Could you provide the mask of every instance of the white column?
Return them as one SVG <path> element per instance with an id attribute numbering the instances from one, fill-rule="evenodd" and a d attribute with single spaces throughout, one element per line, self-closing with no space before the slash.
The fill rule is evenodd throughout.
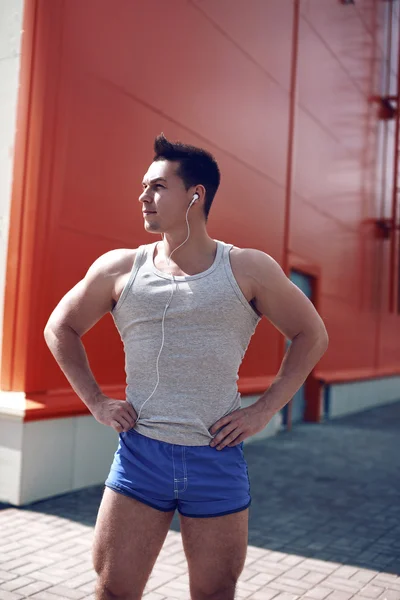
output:
<path id="1" fill-rule="evenodd" d="M 11 193 L 14 145 L 16 126 L 16 114 L 21 51 L 21 43 L 23 8 L 23 0 L 0 0 L 0 353 L 2 344 L 5 276 L 7 254 Z"/>

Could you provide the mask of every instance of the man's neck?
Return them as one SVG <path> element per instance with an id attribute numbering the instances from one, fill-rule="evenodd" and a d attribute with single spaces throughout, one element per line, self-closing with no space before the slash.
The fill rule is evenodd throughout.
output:
<path id="1" fill-rule="evenodd" d="M 172 253 L 171 261 L 186 266 L 195 266 L 202 263 L 215 254 L 216 248 L 216 242 L 207 235 L 200 237 L 194 237 L 190 236 L 184 244 L 185 238 L 181 239 L 175 239 L 171 236 L 165 235 L 162 241 L 157 247 L 157 251 L 166 262 Z"/>

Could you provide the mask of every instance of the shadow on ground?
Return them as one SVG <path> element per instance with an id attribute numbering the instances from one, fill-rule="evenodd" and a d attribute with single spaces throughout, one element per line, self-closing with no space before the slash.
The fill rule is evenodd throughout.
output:
<path id="1" fill-rule="evenodd" d="M 252 504 L 250 508 L 249 545 L 391 573 L 400 574 L 400 402 L 322 424 L 298 424 L 292 432 L 283 433 L 273 438 L 244 445 L 251 484 Z M 20 507 L 24 510 L 43 512 L 94 526 L 103 490 L 101 485 Z M 179 519 L 176 513 L 171 528 L 179 532 Z"/>

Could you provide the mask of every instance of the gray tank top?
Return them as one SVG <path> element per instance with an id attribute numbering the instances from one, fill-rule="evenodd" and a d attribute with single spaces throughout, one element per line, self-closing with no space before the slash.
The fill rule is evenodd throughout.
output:
<path id="1" fill-rule="evenodd" d="M 229 253 L 233 245 L 216 240 L 217 250 L 214 262 L 206 271 L 190 276 L 175 276 L 175 285 L 172 276 L 157 269 L 153 259 L 156 243 L 139 246 L 129 279 L 111 313 L 124 345 L 126 378 L 126 399 L 131 403 L 137 414 L 145 402 L 134 430 L 143 435 L 170 443 L 194 446 L 208 445 L 213 436 L 208 431 L 216 421 L 242 406 L 237 384 L 239 367 L 260 318 L 244 296 L 232 272 Z M 162 343 L 162 320 L 165 308 L 170 298 L 174 284 L 174 292 L 164 320 L 164 345 L 159 358 L 159 384 L 153 396 L 145 403 L 155 388 L 157 381 L 157 359 Z"/>

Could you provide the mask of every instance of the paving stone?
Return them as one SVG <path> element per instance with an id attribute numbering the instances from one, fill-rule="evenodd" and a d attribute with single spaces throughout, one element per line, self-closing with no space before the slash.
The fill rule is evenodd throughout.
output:
<path id="1" fill-rule="evenodd" d="M 318 572 L 324 574 L 330 574 L 335 571 L 336 571 L 339 566 L 338 564 L 321 560 L 315 559 L 305 559 L 302 564 L 302 568 L 312 571 Z"/>
<path id="2" fill-rule="evenodd" d="M 302 593 L 304 593 L 313 587 L 313 583 L 300 579 L 292 579 L 285 574 L 284 576 L 281 576 L 273 580 L 273 584 L 281 584 L 302 590 Z"/>
<path id="3" fill-rule="evenodd" d="M 365 570 L 363 569 L 358 569 L 356 573 L 352 576 L 349 579 L 354 580 L 362 582 L 366 584 L 376 577 L 376 571 Z"/>
<path id="4" fill-rule="evenodd" d="M 315 600 L 324 600 L 332 593 L 332 589 L 328 588 L 324 588 L 323 586 L 317 586 L 312 589 L 308 591 L 304 594 L 304 598 L 311 598 Z"/>
<path id="5" fill-rule="evenodd" d="M 20 566 L 25 565 L 29 562 L 27 559 L 13 559 L 11 560 L 7 560 L 3 562 L 0 562 L 0 574 L 4 573 L 5 572 L 12 572 L 13 569 Z"/>
<path id="6" fill-rule="evenodd" d="M 350 592 L 355 595 L 364 585 L 360 582 L 353 580 L 336 577 L 336 572 L 334 575 L 329 577 L 324 580 L 324 586 L 329 587 L 337 591 Z"/>
<path id="7" fill-rule="evenodd" d="M 162 575 L 158 575 L 155 577 L 151 578 L 148 582 L 146 587 L 146 591 L 155 591 L 162 592 L 164 588 L 162 587 L 165 585 L 170 581 L 173 579 L 173 575 L 168 574 L 164 574 Z"/>
<path id="8" fill-rule="evenodd" d="M 84 592 L 63 586 L 55 586 L 48 588 L 48 592 L 57 596 L 61 596 L 64 600 L 68 599 L 75 600 L 82 600 L 86 595 Z"/>
<path id="9" fill-rule="evenodd" d="M 245 567 L 240 576 L 240 580 L 242 581 L 246 581 L 251 580 L 251 578 L 260 573 L 259 572 L 259 571 L 250 567 L 248 568 Z"/>
<path id="10" fill-rule="evenodd" d="M 274 600 L 296 600 L 300 597 L 299 596 L 288 593 L 281 593 L 276 596 L 273 596 Z M 269 591 L 265 589 L 264 589 L 259 592 L 256 593 L 261 595 L 256 599 L 259 600 L 264 600 L 265 596 L 262 594 L 264 594 Z"/>
<path id="11" fill-rule="evenodd" d="M 18 577 L 18 575 L 17 574 L 6 571 L 0 571 L 0 577 L 3 582 L 11 581 L 17 579 Z"/>
<path id="12" fill-rule="evenodd" d="M 46 557 L 47 555 L 53 567 L 64 569 L 74 568 L 76 571 L 75 567 L 82 564 L 82 557 L 76 557 L 66 558 L 65 555 L 60 552 L 50 552 L 44 555 Z M 36 553 L 35 558 L 36 556 L 41 553 Z"/>
<path id="13" fill-rule="evenodd" d="M 237 588 L 243 591 L 246 591 L 248 596 L 250 593 L 254 593 L 260 589 L 260 582 L 254 582 L 250 581 L 246 582 L 240 581 L 237 584 Z"/>
<path id="14" fill-rule="evenodd" d="M 43 581 L 53 585 L 58 585 L 68 580 L 69 578 L 68 574 L 62 577 L 62 576 L 51 574 L 41 571 L 36 571 L 38 572 L 34 572 L 30 573 L 30 577 L 40 581 Z"/>
<path id="15" fill-rule="evenodd" d="M 279 592 L 293 594 L 300 596 L 305 594 L 307 590 L 297 585 L 292 585 L 287 583 L 279 582 L 276 579 L 268 584 L 268 589 L 278 590 Z"/>
<path id="16" fill-rule="evenodd" d="M 35 579 L 28 577 L 23 576 L 19 577 L 18 576 L 8 581 L 3 581 L 0 586 L 1 591 L 2 590 L 11 591 L 17 591 L 19 587 L 20 588 L 29 584 L 35 582 Z"/>
<path id="17" fill-rule="evenodd" d="M 371 598 L 375 599 L 381 596 L 385 590 L 385 586 L 380 586 L 380 587 L 369 584 L 362 588 L 360 592 L 364 597 Z"/>
<path id="18" fill-rule="evenodd" d="M 66 587 L 73 589 L 80 588 L 84 585 L 96 580 L 97 578 L 97 574 L 93 569 L 87 572 L 79 575 L 70 579 L 64 581 L 63 584 Z"/>
<path id="19" fill-rule="evenodd" d="M 165 564 L 172 565 L 181 565 L 179 564 L 185 563 L 186 560 L 184 555 L 180 553 L 178 553 L 171 556 L 165 556 L 161 559 L 163 560 Z"/>
<path id="20" fill-rule="evenodd" d="M 380 581 L 384 582 L 388 584 L 400 584 L 400 577 L 394 574 L 386 573 L 377 573 L 374 578 L 375 581 Z"/>
<path id="21" fill-rule="evenodd" d="M 14 550 L 16 550 L 20 549 L 20 544 L 16 542 L 13 542 L 11 537 L 9 537 L 5 542 L 5 543 L 0 545 L 1 552 L 8 553 Z"/>
<path id="22" fill-rule="evenodd" d="M 260 586 L 264 585 L 275 579 L 275 575 L 271 575 L 266 573 L 257 573 L 257 574 L 252 577 L 252 578 L 247 580 L 247 583 Z"/>
<path id="23" fill-rule="evenodd" d="M 304 561 L 304 557 L 301 557 L 293 555 L 289 555 L 280 561 L 281 564 L 286 565 L 293 566 L 293 567 L 298 565 Z"/>
<path id="24" fill-rule="evenodd" d="M 153 570 L 153 574 L 163 575 L 167 574 L 171 577 L 177 577 L 185 573 L 187 569 L 186 566 L 172 565 L 165 564 L 158 560 Z"/>
<path id="25" fill-rule="evenodd" d="M 24 598 L 25 597 L 32 595 L 32 594 L 41 592 L 49 587 L 49 584 L 45 582 L 35 581 L 32 582 L 20 588 L 18 588 L 17 593 L 21 594 Z"/>
<path id="26" fill-rule="evenodd" d="M 335 572 L 335 577 L 340 577 L 338 578 L 346 579 L 350 578 L 357 573 L 358 569 L 353 567 L 345 566 L 340 566 Z"/>
<path id="27" fill-rule="evenodd" d="M 18 575 L 27 575 L 42 568 L 44 566 L 43 565 L 37 562 L 26 562 L 26 563 L 20 566 L 13 568 L 11 572 Z"/>
<path id="28" fill-rule="evenodd" d="M 63 598 L 58 595 L 50 593 L 47 591 L 42 591 L 37 594 L 35 594 L 29 597 L 30 599 L 41 600 L 63 600 L 61 599 Z M 86 597 L 85 600 L 89 600 Z"/>
<path id="29" fill-rule="evenodd" d="M 320 583 L 324 581 L 327 577 L 327 576 L 324 572 L 324 574 L 311 571 L 310 570 L 303 578 L 304 581 L 307 581 L 315 585 Z"/>
<path id="30" fill-rule="evenodd" d="M 86 593 L 84 594 L 90 594 L 94 593 L 96 585 L 97 579 L 97 578 L 88 582 L 83 585 L 79 586 L 79 591 L 82 591 Z"/>
<path id="31" fill-rule="evenodd" d="M 267 557 L 266 559 L 259 559 L 251 565 L 253 569 L 260 570 L 258 571 L 274 574 L 277 576 L 284 573 L 288 570 L 288 566 L 273 562 L 272 564 Z"/>
<path id="32" fill-rule="evenodd" d="M 280 594 L 280 593 L 274 590 L 265 589 L 265 590 L 257 592 L 249 596 L 248 595 L 248 600 L 270 600 L 274 599 L 275 600 Z M 294 597 L 293 600 L 296 600 L 296 597 Z M 286 600 L 290 600 L 288 597 Z"/>
<path id="33" fill-rule="evenodd" d="M 176 600 L 187 600 L 188 598 L 188 590 L 178 590 L 168 585 L 166 585 L 162 588 L 161 592 L 167 594 L 167 597 L 171 597 L 175 599 Z"/>
<path id="34" fill-rule="evenodd" d="M 379 599 L 386 600 L 400 600 L 400 591 L 395 591 L 390 589 L 386 589 L 379 598 Z"/>
<path id="35" fill-rule="evenodd" d="M 4 590 L 0 590 L 0 600 L 18 600 L 25 597 L 23 595 L 19 594 L 16 592 L 12 592 Z"/>
<path id="36" fill-rule="evenodd" d="M 335 590 L 329 595 L 327 600 L 350 600 L 353 596 L 354 595 L 350 592 L 337 591 Z"/>
<path id="37" fill-rule="evenodd" d="M 292 568 L 285 572 L 285 576 L 291 579 L 293 579 L 297 580 L 305 578 L 306 576 L 310 574 L 310 572 L 306 570 L 301 568 L 295 567 L 296 568 Z"/>

